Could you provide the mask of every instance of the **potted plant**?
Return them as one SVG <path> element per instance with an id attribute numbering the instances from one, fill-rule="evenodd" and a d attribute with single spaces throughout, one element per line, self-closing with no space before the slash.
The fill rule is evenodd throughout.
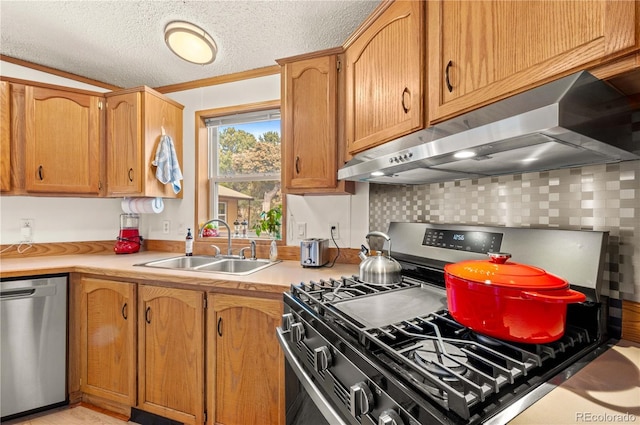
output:
<path id="1" fill-rule="evenodd" d="M 281 232 L 282 206 L 278 205 L 268 211 L 264 211 L 260 214 L 260 218 L 256 224 L 253 227 L 258 237 L 265 231 L 271 238 L 277 239 L 281 239 Z"/>

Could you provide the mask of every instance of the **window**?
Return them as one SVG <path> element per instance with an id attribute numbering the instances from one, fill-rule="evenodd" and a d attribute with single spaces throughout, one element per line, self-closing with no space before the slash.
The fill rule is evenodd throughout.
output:
<path id="1" fill-rule="evenodd" d="M 237 236 L 245 236 L 242 230 L 243 226 L 247 231 L 246 236 L 256 237 L 254 227 L 265 212 L 282 205 L 281 182 L 281 173 L 280 112 L 279 108 L 206 118 L 204 120 L 207 132 L 208 144 L 209 214 L 209 218 L 218 218 L 226 221 Z M 239 223 L 239 233 L 234 225 L 235 222 Z"/>
<path id="2" fill-rule="evenodd" d="M 220 202 L 219 200 L 218 205 L 218 213 L 217 218 L 226 221 L 224 222 L 228 222 L 227 217 L 227 207 L 228 203 L 226 202 Z"/>

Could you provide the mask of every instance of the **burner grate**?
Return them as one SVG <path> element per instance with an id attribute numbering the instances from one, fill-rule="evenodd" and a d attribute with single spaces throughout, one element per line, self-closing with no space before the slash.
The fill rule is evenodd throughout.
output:
<path id="1" fill-rule="evenodd" d="M 473 406 L 500 392 L 503 388 L 530 374 L 532 370 L 542 367 L 546 362 L 566 352 L 569 347 L 576 347 L 589 342 L 587 330 L 572 327 L 568 328 L 563 339 L 550 344 L 536 345 L 512 343 L 478 334 L 454 321 L 445 310 L 424 316 L 374 329 L 362 331 L 373 354 L 394 370 L 407 378 L 426 395 L 446 409 L 453 411 L 465 419 L 469 419 Z M 418 352 L 426 346 L 429 353 L 427 361 Z"/>

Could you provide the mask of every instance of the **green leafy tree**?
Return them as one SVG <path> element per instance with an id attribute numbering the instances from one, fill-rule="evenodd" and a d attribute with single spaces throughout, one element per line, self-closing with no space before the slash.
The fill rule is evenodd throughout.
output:
<path id="1" fill-rule="evenodd" d="M 235 174 L 241 170 L 234 170 L 233 165 L 235 156 L 253 148 L 258 143 L 254 135 L 243 130 L 232 127 L 224 127 L 219 134 L 219 159 L 219 167 L 220 173 L 224 175 Z"/>

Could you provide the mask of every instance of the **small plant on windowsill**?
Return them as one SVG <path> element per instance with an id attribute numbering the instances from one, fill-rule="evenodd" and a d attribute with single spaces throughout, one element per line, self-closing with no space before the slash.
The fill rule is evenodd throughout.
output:
<path id="1" fill-rule="evenodd" d="M 268 234 L 269 237 L 276 239 L 281 239 L 281 230 L 282 206 L 278 205 L 268 211 L 261 213 L 258 222 L 253 227 L 258 237 L 264 232 Z"/>

